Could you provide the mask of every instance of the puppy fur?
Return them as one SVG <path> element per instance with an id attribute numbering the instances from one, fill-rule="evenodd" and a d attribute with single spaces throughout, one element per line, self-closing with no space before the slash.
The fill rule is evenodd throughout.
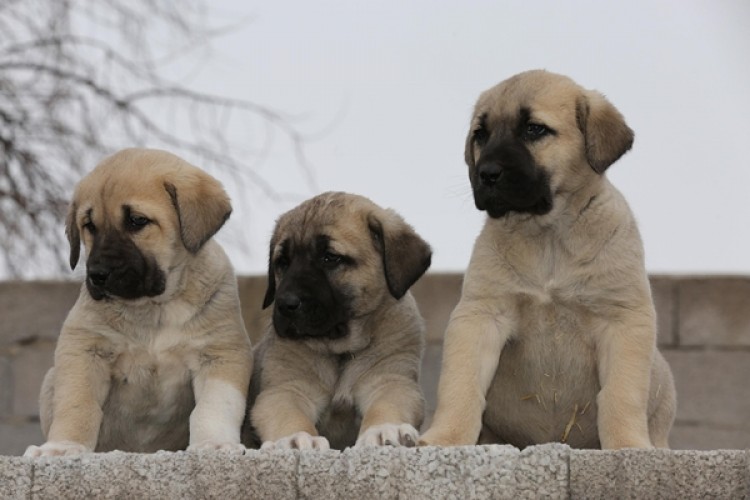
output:
<path id="1" fill-rule="evenodd" d="M 350 194 L 329 192 L 312 198 L 284 215 L 278 220 L 270 245 L 268 289 L 263 306 L 274 305 L 273 324 L 256 349 L 256 373 L 253 378 L 252 400 L 258 394 L 250 414 L 254 436 L 248 432 L 244 442 L 250 446 L 256 438 L 266 447 L 289 448 L 342 448 L 354 445 L 415 444 L 423 417 L 423 398 L 418 382 L 424 339 L 424 325 L 409 288 L 430 267 L 431 249 L 395 212 L 383 209 L 364 197 Z"/>
<path id="2" fill-rule="evenodd" d="M 452 314 L 446 331 L 437 407 L 432 426 L 419 440 L 423 445 L 466 445 L 481 442 L 508 443 L 519 447 L 558 440 L 580 448 L 667 447 L 675 410 L 675 391 L 670 369 L 656 347 L 656 322 L 640 236 L 633 216 L 621 193 L 604 176 L 606 169 L 632 146 L 633 133 L 615 107 L 597 92 L 584 89 L 566 77 L 543 71 L 531 71 L 514 76 L 483 93 L 476 104 L 466 143 L 465 157 L 477 207 L 489 216 L 476 242 L 464 282 L 461 299 Z"/>
<path id="3" fill-rule="evenodd" d="M 168 152 L 143 149 L 126 149 L 106 159 L 78 184 L 70 207 L 66 229 L 70 244 L 70 264 L 73 269 L 79 261 L 81 241 L 86 249 L 87 278 L 78 299 L 64 323 L 55 352 L 54 367 L 46 374 L 40 398 L 41 422 L 47 443 L 27 449 L 26 456 L 57 455 L 116 450 L 136 452 L 190 449 L 220 449 L 241 451 L 240 434 L 252 364 L 250 344 L 240 313 L 236 279 L 226 254 L 212 238 L 231 213 L 230 201 L 217 180 Z"/>

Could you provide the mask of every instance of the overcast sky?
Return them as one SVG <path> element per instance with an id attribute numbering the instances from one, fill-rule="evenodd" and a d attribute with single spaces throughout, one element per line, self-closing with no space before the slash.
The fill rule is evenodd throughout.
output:
<path id="1" fill-rule="evenodd" d="M 623 191 L 638 219 L 645 245 L 648 271 L 660 273 L 750 273 L 749 185 L 750 107 L 750 3 L 746 0 L 631 0 L 627 2 L 577 1 L 332 1 L 276 0 L 269 2 L 211 0 L 213 21 L 245 20 L 240 27 L 214 41 L 210 57 L 166 68 L 172 77 L 204 91 L 255 101 L 295 116 L 295 124 L 312 136 L 305 149 L 315 177 L 315 187 L 309 185 L 285 142 L 278 136 L 258 170 L 271 183 L 297 195 L 285 202 L 270 202 L 257 195 L 238 203 L 243 194 L 229 187 L 238 207 L 218 239 L 226 242 L 245 232 L 251 248 L 230 253 L 240 273 L 265 272 L 267 244 L 275 218 L 303 199 L 324 190 L 343 190 L 366 195 L 379 204 L 398 210 L 434 248 L 433 271 L 463 271 L 485 216 L 474 208 L 463 158 L 463 143 L 474 102 L 481 91 L 522 70 L 541 68 L 569 75 L 585 87 L 600 90 L 614 103 L 637 134 L 634 149 L 609 169 L 607 176 Z"/>

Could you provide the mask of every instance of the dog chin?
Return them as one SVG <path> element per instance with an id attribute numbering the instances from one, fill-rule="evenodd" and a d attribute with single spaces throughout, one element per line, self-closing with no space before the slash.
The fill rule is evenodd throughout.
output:
<path id="1" fill-rule="evenodd" d="M 87 289 L 92 299 L 96 301 L 111 300 L 125 301 L 133 305 L 137 305 L 141 303 L 152 302 L 165 302 L 164 298 L 165 286 L 161 283 L 154 287 L 148 291 L 140 291 L 134 292 L 130 291 L 122 294 L 100 287 L 93 285 L 87 279 L 86 283 Z"/>
<path id="2" fill-rule="evenodd" d="M 544 197 L 528 205 L 518 206 L 502 203 L 495 203 L 483 201 L 475 201 L 476 208 L 481 211 L 485 211 L 490 218 L 499 219 L 512 212 L 514 213 L 534 215 L 547 215 L 552 209 L 552 201 L 546 197 Z"/>
<path id="3" fill-rule="evenodd" d="M 109 294 L 103 289 L 90 284 L 90 283 L 87 279 L 86 286 L 90 296 L 94 301 L 99 301 L 110 298 Z"/>
<path id="4" fill-rule="evenodd" d="M 345 325 L 347 333 L 343 336 L 337 338 L 325 337 L 307 337 L 300 340 L 312 350 L 319 353 L 328 354 L 352 354 L 360 351 L 368 347 L 372 340 L 370 335 L 365 334 L 362 322 L 355 320 L 351 320 Z"/>
<path id="5" fill-rule="evenodd" d="M 280 337 L 296 340 L 336 340 L 347 336 L 349 332 L 348 327 L 346 323 L 340 323 L 335 325 L 329 329 L 306 329 L 298 326 L 292 323 L 290 323 L 276 330 Z"/>

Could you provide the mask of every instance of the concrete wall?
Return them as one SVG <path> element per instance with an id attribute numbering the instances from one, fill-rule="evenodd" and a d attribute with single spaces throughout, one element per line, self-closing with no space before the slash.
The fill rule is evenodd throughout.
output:
<path id="1" fill-rule="evenodd" d="M 352 448 L 343 451 L 249 450 L 242 456 L 217 453 L 161 452 L 145 454 L 115 452 L 37 459 L 0 456 L 0 496 L 4 499 L 172 499 L 298 498 L 305 499 L 486 499 L 674 499 L 744 499 L 750 494 L 748 459 L 750 451 L 738 450 L 694 451 L 644 450 L 573 450 L 562 444 L 546 444 L 521 450 L 508 446 L 423 447 L 417 448 L 394 447 Z"/>
<path id="2" fill-rule="evenodd" d="M 750 449 L 750 307 L 750 277 L 694 277 L 652 276 L 652 284 L 659 322 L 659 344 L 675 374 L 678 396 L 678 416 L 670 439 L 673 449 Z M 55 342 L 62 322 L 77 297 L 80 285 L 72 282 L 0 282 L 0 455 L 21 454 L 28 444 L 39 444 L 43 440 L 39 429 L 37 397 L 43 376 L 52 363 Z M 442 335 L 449 315 L 460 294 L 461 276 L 457 274 L 427 274 L 413 289 L 428 325 L 428 342 L 423 364 L 422 381 L 428 403 L 428 414 L 434 410 L 436 388 L 440 365 Z M 239 284 L 245 322 L 254 340 L 261 335 L 269 313 L 260 309 L 265 288 L 265 277 L 240 277 Z"/>

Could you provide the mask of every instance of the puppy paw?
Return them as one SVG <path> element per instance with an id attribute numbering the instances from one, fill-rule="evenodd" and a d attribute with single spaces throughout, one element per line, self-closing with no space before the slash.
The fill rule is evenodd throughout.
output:
<path id="1" fill-rule="evenodd" d="M 431 428 L 418 438 L 417 445 L 420 446 L 453 446 L 472 445 L 476 444 L 476 439 L 472 439 L 466 436 L 463 436 L 457 433 L 443 431 Z"/>
<path id="2" fill-rule="evenodd" d="M 361 434 L 354 445 L 356 447 L 379 446 L 402 446 L 411 447 L 415 446 L 419 435 L 418 431 L 411 424 L 381 424 L 370 427 Z"/>
<path id="3" fill-rule="evenodd" d="M 28 447 L 23 455 L 27 457 L 64 456 L 72 456 L 90 452 L 93 451 L 81 444 L 70 441 L 49 441 L 40 446 L 33 445 Z"/>
<path id="4" fill-rule="evenodd" d="M 210 440 L 188 445 L 187 451 L 215 451 L 240 455 L 244 453 L 246 449 L 244 445 L 240 443 L 232 442 L 211 441 Z"/>
<path id="5" fill-rule="evenodd" d="M 266 441 L 261 445 L 261 449 L 280 449 L 319 450 L 326 450 L 330 449 L 330 445 L 327 439 L 321 436 L 313 436 L 306 432 L 302 431 L 280 439 L 275 441 Z"/>

